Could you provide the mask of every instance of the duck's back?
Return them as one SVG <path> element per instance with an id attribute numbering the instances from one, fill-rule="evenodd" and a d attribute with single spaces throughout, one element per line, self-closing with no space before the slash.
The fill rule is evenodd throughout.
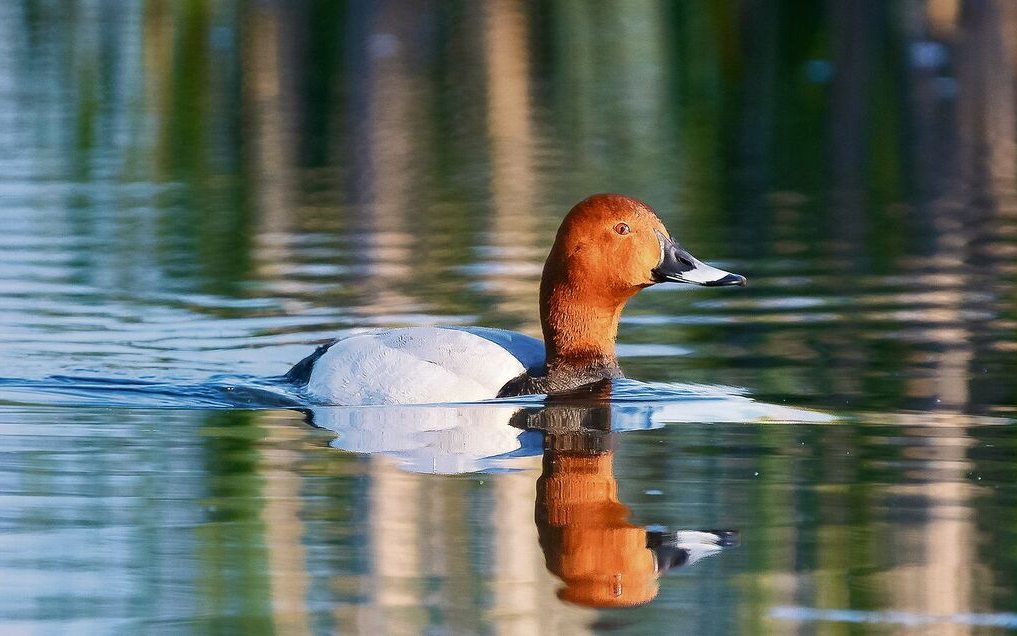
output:
<path id="1" fill-rule="evenodd" d="M 316 403 L 353 406 L 387 404 L 410 404 L 475 401 L 493 398 L 505 383 L 527 370 L 543 365 L 544 350 L 542 341 L 525 335 L 500 329 L 472 327 L 415 327 L 357 334 L 325 346 L 295 366 L 287 376 L 298 383 L 306 383 L 306 391 Z"/>

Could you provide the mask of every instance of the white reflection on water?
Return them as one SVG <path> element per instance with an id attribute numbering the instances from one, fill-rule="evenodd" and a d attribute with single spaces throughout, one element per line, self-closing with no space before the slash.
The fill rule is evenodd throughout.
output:
<path id="1" fill-rule="evenodd" d="M 872 611 L 841 609 L 829 609 L 787 606 L 779 606 L 772 608 L 770 616 L 775 619 L 796 622 L 819 622 L 852 623 L 887 625 L 901 625 L 909 627 L 926 627 L 940 625 L 950 625 L 980 627 L 1000 627 L 1008 629 L 1017 629 L 1017 614 L 1009 613 L 924 613 L 897 611 Z"/>
<path id="2" fill-rule="evenodd" d="M 415 472 L 446 474 L 511 470 L 519 465 L 518 458 L 536 456 L 544 452 L 540 437 L 525 429 L 525 424 L 513 426 L 513 416 L 531 410 L 541 411 L 543 400 L 523 400 L 502 404 L 363 407 L 312 407 L 309 412 L 309 421 L 316 426 L 337 433 L 330 446 L 347 451 L 390 457 L 403 469 Z M 626 432 L 659 428 L 666 425 L 692 422 L 789 424 L 794 423 L 833 423 L 837 418 L 822 412 L 759 402 L 745 396 L 736 388 L 651 383 L 623 380 L 618 382 L 609 407 L 612 432 Z"/>

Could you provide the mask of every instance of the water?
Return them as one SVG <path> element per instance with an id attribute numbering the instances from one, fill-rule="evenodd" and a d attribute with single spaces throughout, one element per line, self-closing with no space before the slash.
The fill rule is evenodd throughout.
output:
<path id="1" fill-rule="evenodd" d="M 860 10 L 765 3 L 482 3 L 80 2 L 73 6 L 24 0 L 0 6 L 0 628 L 5 632 L 674 633 L 900 632 L 985 633 L 1017 629 L 1016 427 L 1017 117 L 1014 107 L 1013 9 L 1005 2 L 862 3 Z M 596 191 L 620 191 L 646 199 L 697 257 L 749 277 L 746 289 L 652 288 L 629 303 L 618 337 L 624 380 L 608 404 L 594 400 L 393 408 L 313 407 L 276 379 L 322 340 L 367 327 L 444 324 L 487 325 L 538 334 L 535 286 L 557 223 L 573 202 Z M 643 540 L 662 530 L 683 532 L 686 562 L 656 578 Z M 737 545 L 703 546 L 692 531 L 729 530 Z"/>

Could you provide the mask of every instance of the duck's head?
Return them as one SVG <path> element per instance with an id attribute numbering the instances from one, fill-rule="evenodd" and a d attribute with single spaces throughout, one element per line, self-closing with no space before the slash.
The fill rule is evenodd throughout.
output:
<path id="1" fill-rule="evenodd" d="M 661 282 L 678 282 L 709 286 L 745 285 L 745 278 L 704 264 L 695 258 L 675 241 L 652 209 L 641 201 L 619 194 L 596 194 L 576 204 L 562 222 L 544 267 L 541 285 L 541 316 L 549 364 L 562 358 L 572 360 L 578 366 L 591 359 L 614 361 L 614 344 L 619 316 L 626 301 L 641 289 Z"/>
<path id="2" fill-rule="evenodd" d="M 675 241 L 652 209 L 646 204 L 633 198 L 616 194 L 596 194 L 576 204 L 562 222 L 544 268 L 545 282 L 566 283 L 609 302 L 627 299 L 641 289 L 661 282 L 675 282 L 711 286 L 745 285 L 745 277 L 709 266 L 695 258 Z"/>

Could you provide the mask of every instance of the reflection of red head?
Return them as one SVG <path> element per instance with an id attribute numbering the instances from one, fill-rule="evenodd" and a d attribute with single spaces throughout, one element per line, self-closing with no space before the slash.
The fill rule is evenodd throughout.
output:
<path id="1" fill-rule="evenodd" d="M 546 453 L 544 472 L 538 483 L 536 519 L 548 569 L 564 581 L 565 587 L 557 593 L 561 599 L 578 604 L 596 607 L 632 606 L 647 603 L 655 597 L 658 589 L 654 556 L 648 547 L 646 530 L 628 522 L 629 509 L 617 500 L 617 486 L 613 473 L 611 453 L 596 454 Z"/>

